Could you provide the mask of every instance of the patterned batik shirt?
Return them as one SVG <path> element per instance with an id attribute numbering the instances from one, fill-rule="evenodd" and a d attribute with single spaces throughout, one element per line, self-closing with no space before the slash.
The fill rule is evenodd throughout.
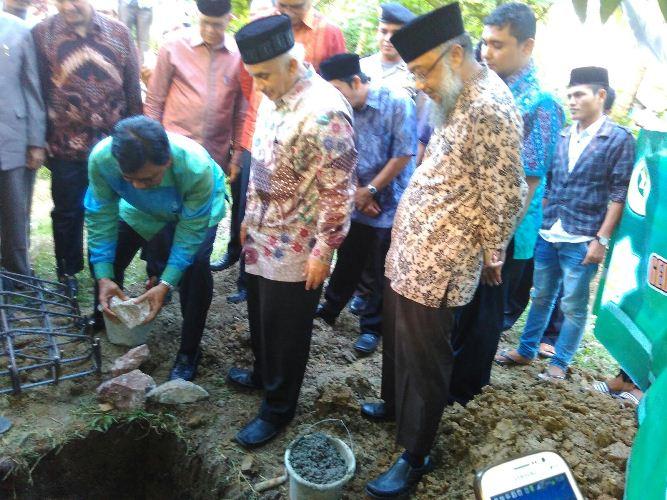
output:
<path id="1" fill-rule="evenodd" d="M 376 228 L 390 228 L 400 199 L 415 168 L 414 158 L 417 148 L 415 103 L 403 89 L 393 89 L 383 86 L 370 85 L 365 105 L 359 110 L 354 109 L 354 124 L 358 154 L 357 174 L 359 186 L 367 186 L 392 158 L 411 157 L 401 172 L 386 186 L 375 195 L 375 200 L 380 207 L 381 213 L 376 217 L 371 217 L 355 209 L 351 220 Z"/>
<path id="2" fill-rule="evenodd" d="M 398 207 L 392 232 L 392 242 L 386 261 L 386 274 L 395 292 L 411 300 L 429 307 L 466 305 L 473 297 L 481 272 L 483 251 L 503 248 L 511 237 L 520 216 L 527 191 L 521 160 L 522 121 L 509 89 L 496 74 L 484 67 L 466 83 L 446 123 L 436 128 L 427 147 L 423 162 L 415 171 Z"/>
<path id="3" fill-rule="evenodd" d="M 82 37 L 58 13 L 33 27 L 33 33 L 47 113 L 47 140 L 51 155 L 57 158 L 85 161 L 94 145 L 109 134 L 118 121 L 129 116 L 143 114 L 136 47 L 126 26 L 119 22 L 94 12 L 87 34 Z"/>
<path id="4" fill-rule="evenodd" d="M 247 236 L 244 248 L 246 271 L 272 280 L 287 282 L 305 282 L 305 267 L 309 257 L 315 257 L 326 263 L 330 263 L 334 250 L 341 245 L 349 229 L 356 183 L 355 169 L 357 156 L 349 104 L 335 88 L 316 74 L 311 66 L 307 65 L 302 76 L 288 93 L 275 103 L 265 97 L 259 106 L 256 131 L 253 138 L 251 170 L 244 223 L 247 229 Z"/>
<path id="5" fill-rule="evenodd" d="M 524 126 L 523 155 L 524 175 L 541 178 L 525 215 L 516 230 L 514 237 L 514 259 L 532 259 L 542 219 L 542 204 L 546 175 L 550 167 L 559 135 L 564 123 L 564 115 L 562 107 L 553 95 L 541 89 L 536 76 L 534 65 L 531 63 L 525 68 L 505 80 L 513 95 L 516 104 L 522 116 Z"/>

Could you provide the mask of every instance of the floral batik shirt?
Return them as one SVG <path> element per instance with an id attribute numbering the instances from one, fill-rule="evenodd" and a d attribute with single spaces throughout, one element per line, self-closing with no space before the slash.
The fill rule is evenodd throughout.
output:
<path id="1" fill-rule="evenodd" d="M 391 238 L 392 242 L 386 261 L 386 274 L 394 291 L 410 300 L 429 307 L 449 307 L 465 305 L 472 299 L 480 277 L 483 251 L 504 248 L 512 235 L 522 211 L 527 190 L 521 158 L 522 138 L 522 121 L 509 89 L 496 74 L 484 67 L 466 83 L 447 121 L 435 129 L 427 148 L 423 162 L 415 171 L 397 209 Z"/>
<path id="2" fill-rule="evenodd" d="M 275 281 L 294 282 L 305 281 L 305 267 L 309 257 L 315 257 L 326 263 L 330 263 L 334 250 L 341 245 L 349 229 L 356 183 L 355 169 L 357 157 L 355 148 L 351 109 L 342 95 L 331 85 L 316 74 L 310 66 L 306 66 L 303 75 L 289 92 L 275 103 L 266 98 L 260 104 L 252 148 L 252 161 L 244 223 L 247 229 L 247 236 L 244 248 L 246 271 Z"/>

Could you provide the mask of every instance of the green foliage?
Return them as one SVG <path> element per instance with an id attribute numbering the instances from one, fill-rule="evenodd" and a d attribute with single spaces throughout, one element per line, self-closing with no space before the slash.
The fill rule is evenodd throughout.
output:
<path id="1" fill-rule="evenodd" d="M 600 4 L 600 16 L 603 23 L 605 23 L 621 3 L 621 0 L 603 0 Z"/>
<path id="2" fill-rule="evenodd" d="M 138 424 L 159 435 L 167 433 L 172 434 L 179 438 L 183 438 L 183 430 L 176 416 L 169 413 L 152 413 L 146 410 L 141 409 L 126 411 L 103 411 L 96 405 L 76 409 L 75 413 L 86 422 L 87 430 L 95 432 L 106 432 L 116 425 L 122 425 L 126 426 Z"/>

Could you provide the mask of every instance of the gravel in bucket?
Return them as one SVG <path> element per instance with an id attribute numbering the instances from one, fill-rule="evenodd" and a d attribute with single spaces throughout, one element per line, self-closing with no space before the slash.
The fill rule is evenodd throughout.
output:
<path id="1" fill-rule="evenodd" d="M 345 476 L 347 469 L 346 462 L 336 447 L 326 434 L 318 432 L 313 434 L 301 437 L 291 448 L 289 459 L 290 464 L 296 473 L 309 482 L 317 484 L 327 484 L 340 480 Z"/>

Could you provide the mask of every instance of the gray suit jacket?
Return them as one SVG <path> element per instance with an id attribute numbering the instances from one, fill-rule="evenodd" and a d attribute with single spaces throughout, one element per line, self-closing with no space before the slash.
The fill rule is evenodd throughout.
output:
<path id="1" fill-rule="evenodd" d="M 42 98 L 33 40 L 28 27 L 20 18 L 0 11 L 0 170 L 7 170 L 24 166 L 26 162 L 26 150 L 27 146 L 45 147 L 46 120 L 45 107 Z"/>

